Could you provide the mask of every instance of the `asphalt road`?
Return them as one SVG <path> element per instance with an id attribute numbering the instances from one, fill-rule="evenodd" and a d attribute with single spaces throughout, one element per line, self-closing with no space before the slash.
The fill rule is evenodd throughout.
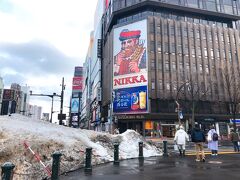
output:
<path id="1" fill-rule="evenodd" d="M 60 180 L 129 180 L 184 180 L 236 180 L 240 179 L 240 154 L 221 154 L 215 157 L 208 155 L 206 157 L 206 162 L 195 162 L 195 156 L 191 155 L 187 156 L 183 158 L 178 156 L 176 153 L 167 157 L 154 157 L 146 158 L 142 161 L 135 159 L 125 160 L 120 162 L 119 166 L 114 166 L 113 163 L 109 163 L 93 167 L 91 175 L 84 173 L 84 168 L 68 174 L 60 176 Z"/>

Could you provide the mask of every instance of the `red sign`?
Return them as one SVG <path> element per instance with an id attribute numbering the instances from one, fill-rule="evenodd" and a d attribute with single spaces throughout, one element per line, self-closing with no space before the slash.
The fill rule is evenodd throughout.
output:
<path id="1" fill-rule="evenodd" d="M 83 79 L 82 77 L 73 77 L 72 88 L 72 90 L 78 90 L 82 91 L 82 87 Z"/>
<path id="2" fill-rule="evenodd" d="M 109 1 L 107 0 L 105 0 L 105 9 L 108 9 Z"/>
<path id="3" fill-rule="evenodd" d="M 117 79 L 116 77 L 114 80 L 114 86 L 123 85 L 131 84 L 142 83 L 147 82 L 146 77 L 145 79 L 144 75 L 139 75 L 141 76 L 136 75 L 136 76 L 120 78 Z"/>
<path id="4" fill-rule="evenodd" d="M 4 89 L 3 94 L 3 100 L 14 100 L 15 98 L 14 99 L 15 93 L 15 91 L 11 89 Z"/>

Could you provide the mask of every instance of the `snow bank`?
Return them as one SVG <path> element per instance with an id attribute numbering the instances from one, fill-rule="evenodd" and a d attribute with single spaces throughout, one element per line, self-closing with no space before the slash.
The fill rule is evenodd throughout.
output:
<path id="1" fill-rule="evenodd" d="M 31 153 L 23 147 L 23 142 L 25 141 L 30 145 L 34 152 L 39 153 L 43 162 L 51 168 L 52 159 L 51 156 L 54 151 L 59 151 L 63 154 L 61 160 L 61 171 L 62 173 L 80 168 L 84 166 L 84 158 L 85 156 L 83 152 L 88 147 L 92 147 L 93 151 L 92 164 L 94 165 L 106 162 L 113 161 L 113 144 L 117 142 L 119 143 L 119 157 L 122 159 L 138 157 L 138 142 L 143 141 L 144 143 L 144 157 L 161 155 L 161 151 L 154 146 L 147 143 L 141 135 L 132 130 L 127 130 L 124 134 L 114 135 L 89 130 L 75 129 L 32 119 L 18 114 L 14 114 L 11 116 L 0 116 L 0 164 L 2 165 L 4 162 L 9 161 L 15 164 L 14 179 L 22 179 L 20 180 L 29 179 L 41 179 L 47 176 L 39 162 L 36 161 Z"/>

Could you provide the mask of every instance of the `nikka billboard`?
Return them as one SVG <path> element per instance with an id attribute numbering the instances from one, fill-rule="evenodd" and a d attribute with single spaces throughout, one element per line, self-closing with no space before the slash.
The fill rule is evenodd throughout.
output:
<path id="1" fill-rule="evenodd" d="M 114 29 L 113 52 L 113 91 L 114 95 L 113 108 L 114 113 L 148 113 L 147 88 L 148 81 L 147 64 L 147 20 L 143 20 L 141 21 L 124 26 L 119 27 Z"/>

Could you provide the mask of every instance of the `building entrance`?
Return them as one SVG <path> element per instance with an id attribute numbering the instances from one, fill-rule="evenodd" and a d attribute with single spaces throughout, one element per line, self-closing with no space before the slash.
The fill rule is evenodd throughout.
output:
<path id="1" fill-rule="evenodd" d="M 119 122 L 118 125 L 120 134 L 121 133 L 125 132 L 127 129 L 131 129 L 134 130 L 142 135 L 142 130 L 143 128 L 142 121 L 135 121 L 131 122 L 127 121 L 129 122 Z"/>
<path id="2" fill-rule="evenodd" d="M 175 136 L 176 130 L 176 125 L 174 124 L 164 124 L 160 125 L 162 126 L 162 136 L 164 137 L 168 137 L 173 138 Z"/>

